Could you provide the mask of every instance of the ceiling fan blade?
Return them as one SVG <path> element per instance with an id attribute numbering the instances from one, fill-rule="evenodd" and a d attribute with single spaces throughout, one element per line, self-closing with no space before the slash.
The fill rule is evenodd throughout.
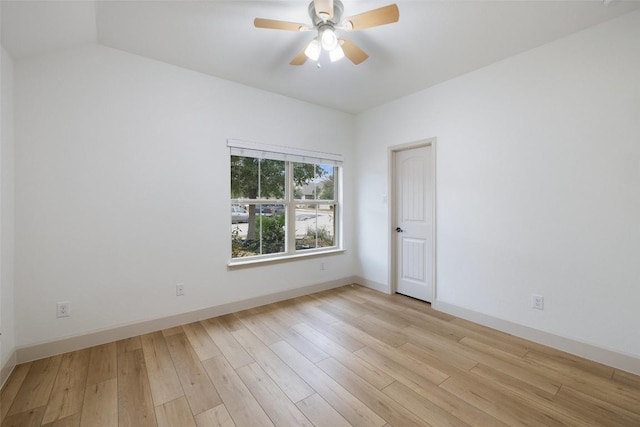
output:
<path id="1" fill-rule="evenodd" d="M 345 19 L 346 28 L 352 31 L 355 31 L 396 22 L 399 20 L 399 10 L 397 4 L 392 4 L 387 6 L 362 13 Z"/>
<path id="2" fill-rule="evenodd" d="M 307 61 L 307 57 L 305 53 L 306 45 L 293 59 L 290 63 L 290 65 L 294 65 L 297 66 L 302 65 Z"/>
<path id="3" fill-rule="evenodd" d="M 309 28 L 305 24 L 283 21 L 275 20 L 259 18 L 255 18 L 254 22 L 254 26 L 257 28 L 273 29 L 293 31 L 303 31 Z"/>
<path id="4" fill-rule="evenodd" d="M 344 38 L 343 36 L 338 39 L 343 42 L 342 47 L 345 56 L 349 59 L 356 65 L 360 64 L 368 58 L 368 54 L 366 53 L 356 45 L 348 39 Z"/>
<path id="5" fill-rule="evenodd" d="M 314 6 L 316 13 L 318 17 L 324 20 L 328 20 L 332 19 L 334 14 L 333 11 L 334 9 L 333 0 L 314 0 Z"/>

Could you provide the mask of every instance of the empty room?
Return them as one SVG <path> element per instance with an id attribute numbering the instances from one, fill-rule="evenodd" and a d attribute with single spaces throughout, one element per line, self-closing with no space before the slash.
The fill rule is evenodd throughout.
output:
<path id="1" fill-rule="evenodd" d="M 537 1 L 297 0 L 157 0 L 0 0 L 0 427 L 198 426 L 639 426 L 640 420 L 640 1 L 616 0 Z"/>

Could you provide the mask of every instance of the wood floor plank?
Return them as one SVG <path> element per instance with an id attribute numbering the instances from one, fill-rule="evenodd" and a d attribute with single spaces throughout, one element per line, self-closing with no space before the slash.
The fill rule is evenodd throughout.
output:
<path id="1" fill-rule="evenodd" d="M 320 368 L 354 396 L 364 403 L 377 414 L 392 425 L 411 426 L 431 426 L 426 420 L 422 420 L 410 411 L 408 411 L 397 402 L 364 380 L 332 358 L 329 358 L 317 364 Z"/>
<path id="2" fill-rule="evenodd" d="M 329 313 L 319 308 L 319 306 L 323 305 L 324 303 L 313 298 L 309 297 L 312 301 L 306 301 L 302 306 L 296 307 L 296 311 L 298 311 L 298 316 L 304 316 L 299 320 L 308 323 L 316 324 L 310 321 L 309 317 L 316 320 L 321 322 L 326 325 L 330 325 L 339 321 L 341 321 L 341 319 L 332 315 Z"/>
<path id="3" fill-rule="evenodd" d="M 586 372 L 594 376 L 600 377 L 607 380 L 612 378 L 614 374 L 614 368 L 571 355 L 566 353 L 546 352 L 541 352 L 537 350 L 530 350 L 525 357 L 530 358 L 534 356 L 537 361 L 545 360 L 545 364 L 557 370 L 562 370 L 567 373 L 575 375 L 582 375 Z"/>
<path id="4" fill-rule="evenodd" d="M 246 386 L 242 381 L 228 361 L 222 356 L 218 356 L 205 361 L 204 366 L 215 385 L 224 403 L 225 407 L 235 422 L 237 426 L 273 426 L 272 422 Z"/>
<path id="5" fill-rule="evenodd" d="M 81 412 L 83 403 L 87 376 L 91 352 L 91 348 L 64 354 L 62 358 L 58 372 L 42 422 L 44 424 L 53 422 Z"/>
<path id="6" fill-rule="evenodd" d="M 347 318 L 358 317 L 370 313 L 370 311 L 362 305 L 341 297 L 337 291 L 333 290 L 327 290 L 329 291 L 320 292 L 313 295 L 322 301 L 327 305 L 329 310 L 337 314 L 338 312 L 342 316 L 346 316 Z"/>
<path id="7" fill-rule="evenodd" d="M 388 375 L 397 380 L 402 379 L 406 379 L 422 387 L 428 386 L 427 383 L 437 385 L 446 380 L 449 376 L 436 369 L 430 367 L 424 363 L 406 356 L 407 355 L 385 352 L 381 353 L 368 347 L 356 351 L 355 355 L 380 369 Z"/>
<path id="8" fill-rule="evenodd" d="M 613 376 L 613 380 L 618 383 L 623 384 L 631 388 L 636 389 L 640 391 L 640 375 L 634 375 L 634 374 L 617 369 L 615 369 Z"/>
<path id="9" fill-rule="evenodd" d="M 481 342 L 486 345 L 510 354 L 521 357 L 525 355 L 530 349 L 526 341 L 519 341 L 504 339 L 510 335 L 497 331 L 493 334 L 489 334 L 478 332 L 472 329 L 461 326 L 452 320 L 447 322 L 434 317 L 422 316 L 422 319 L 427 321 L 432 324 L 436 324 L 444 328 L 464 337 L 472 338 L 477 341 Z"/>
<path id="10" fill-rule="evenodd" d="M 198 357 L 195 353 L 188 341 L 184 333 L 173 335 L 165 338 L 170 353 L 183 390 L 193 414 L 195 415 L 217 406 L 222 402 L 218 394 Z"/>
<path id="11" fill-rule="evenodd" d="M 536 388 L 518 379 L 509 376 L 496 369 L 480 364 L 470 371 L 470 374 L 479 376 L 481 380 L 489 384 L 494 388 L 511 395 L 516 395 L 528 403 L 528 406 L 539 408 L 544 408 L 543 410 L 554 414 L 554 417 L 560 419 L 565 425 L 574 425 L 578 426 L 591 424 L 594 421 L 592 417 L 585 415 L 585 411 L 575 411 L 569 405 L 564 405 L 557 400 L 557 395 L 550 396 Z"/>
<path id="12" fill-rule="evenodd" d="M 412 371 L 413 373 L 430 381 L 435 384 L 439 384 L 446 379 L 448 375 L 436 368 L 411 357 L 389 345 L 382 342 L 363 331 L 350 325 L 344 324 L 338 325 L 343 328 L 346 332 L 352 334 L 361 341 L 366 342 L 367 346 L 355 352 L 355 354 L 382 369 L 376 362 L 372 362 L 373 358 L 372 351 L 395 363 L 404 370 Z"/>
<path id="13" fill-rule="evenodd" d="M 368 348 L 358 350 L 357 354 L 382 369 L 390 375 L 394 377 L 397 381 L 384 390 L 400 389 L 395 393 L 408 393 L 402 389 L 405 387 L 428 401 L 433 405 L 441 408 L 456 417 L 471 425 L 485 425 L 489 426 L 506 425 L 506 424 L 499 422 L 493 417 L 483 412 L 472 405 L 445 390 L 438 387 L 435 383 L 412 370 L 409 367 L 389 359 Z M 401 383 L 403 387 L 397 385 Z"/>
<path id="14" fill-rule="evenodd" d="M 7 415 L 12 415 L 36 409 L 42 407 L 46 407 L 49 400 L 51 391 L 62 359 L 62 355 L 58 355 L 50 358 L 40 360 L 33 362 L 19 390 Z M 40 412 L 35 411 L 33 417 Z M 43 410 L 42 416 L 45 415 Z"/>
<path id="15" fill-rule="evenodd" d="M 318 394 L 313 394 L 313 395 L 295 404 L 311 422 L 316 426 L 351 427 L 351 424 L 342 416 Z"/>
<path id="16" fill-rule="evenodd" d="M 471 357 L 469 353 L 463 354 L 457 351 L 459 347 L 458 343 L 453 343 L 448 340 L 442 339 L 435 334 L 431 334 L 425 331 L 420 331 L 412 327 L 402 330 L 411 341 L 407 344 L 419 347 L 422 352 L 429 355 L 434 359 L 462 370 L 471 370 L 479 361 L 475 358 Z"/>
<path id="17" fill-rule="evenodd" d="M 307 298 L 303 297 L 298 297 L 289 300 L 281 301 L 278 303 L 277 307 L 287 313 L 296 322 L 303 322 L 306 320 L 303 316 L 304 310 L 308 307 L 314 307 L 318 301 L 310 297 Z"/>
<path id="18" fill-rule="evenodd" d="M 117 378 L 117 346 L 115 342 L 105 344 L 96 346 L 91 348 L 90 360 L 86 384 L 88 385 L 100 383 L 108 380 Z"/>
<path id="19" fill-rule="evenodd" d="M 195 416 L 195 420 L 198 427 L 235 427 L 236 425 L 228 412 L 223 404 Z"/>
<path id="20" fill-rule="evenodd" d="M 184 333 L 182 326 L 175 326 L 177 327 L 168 328 L 161 331 L 163 335 L 163 336 L 167 337 L 178 334 Z"/>
<path id="21" fill-rule="evenodd" d="M 295 405 L 257 363 L 253 363 L 238 369 L 237 372 L 240 377 L 275 425 L 286 426 L 313 427 L 311 423 Z"/>
<path id="22" fill-rule="evenodd" d="M 305 306 L 312 305 L 316 305 L 320 304 L 310 295 L 312 294 L 306 294 L 308 295 L 303 295 L 293 299 L 295 302 L 296 300 L 296 306 L 298 302 L 299 303 L 303 304 Z"/>
<path id="23" fill-rule="evenodd" d="M 419 345 L 414 344 L 410 342 L 399 347 L 398 350 L 402 351 L 404 355 L 419 361 L 436 370 L 448 376 L 455 375 L 469 370 L 477 365 L 477 362 L 468 367 L 462 367 L 456 366 L 455 362 L 452 363 L 444 357 L 446 353 L 441 355 L 435 354 Z"/>
<path id="24" fill-rule="evenodd" d="M 347 299 L 355 303 L 361 304 L 365 303 L 370 300 L 362 296 L 364 295 L 359 288 L 361 288 L 360 286 L 353 284 L 345 286 L 339 288 L 335 288 L 341 298 Z"/>
<path id="25" fill-rule="evenodd" d="M 135 350 L 121 352 L 118 356 L 118 376 L 117 380 L 118 390 L 118 409 L 119 427 L 153 427 L 157 426 L 153 403 L 142 349 Z"/>
<path id="26" fill-rule="evenodd" d="M 271 349 L 283 360 L 302 378 L 326 401 L 354 426 L 361 426 L 366 427 L 383 425 L 387 422 L 379 416 L 339 384 L 323 371 L 303 356 L 285 341 L 281 341 L 270 346 Z"/>
<path id="27" fill-rule="evenodd" d="M 399 382 L 395 382 L 382 390 L 387 395 L 424 420 L 426 420 L 435 427 L 446 426 L 464 427 L 471 425 L 454 416 L 454 415 L 414 392 L 409 388 Z M 491 420 L 493 426 L 498 425 L 497 420 Z"/>
<path id="28" fill-rule="evenodd" d="M 450 321 L 450 325 L 461 326 L 463 330 L 467 330 L 467 333 L 476 333 L 491 338 L 519 343 L 522 347 L 528 350 L 533 349 L 536 344 L 530 341 L 518 338 L 504 332 L 487 327 L 465 319 L 458 318 L 454 318 Z"/>
<path id="29" fill-rule="evenodd" d="M 373 301 L 369 301 L 361 305 L 367 310 L 368 314 L 381 320 L 397 328 L 403 328 L 413 324 L 413 319 L 408 319 L 399 315 L 406 310 L 406 306 L 403 311 L 398 312 L 398 310 L 391 306 L 385 305 Z"/>
<path id="30" fill-rule="evenodd" d="M 191 345 L 201 361 L 223 354 L 213 341 L 200 322 L 195 322 L 181 326 Z"/>
<path id="31" fill-rule="evenodd" d="M 8 413 L 8 412 L 31 367 L 32 362 L 21 364 L 16 366 L 8 379 L 0 391 L 0 425 Z"/>
<path id="32" fill-rule="evenodd" d="M 246 329 L 235 331 L 233 334 L 236 339 L 260 366 L 279 386 L 282 390 L 294 403 L 307 397 L 314 393 L 313 389 L 307 384 L 268 347 L 263 344 L 255 335 Z"/>
<path id="33" fill-rule="evenodd" d="M 141 349 L 142 347 L 140 339 L 140 336 L 133 337 L 117 341 L 117 353 L 120 354 L 126 352 L 135 351 Z"/>
<path id="34" fill-rule="evenodd" d="M 163 334 L 159 332 L 141 335 L 141 343 L 154 404 L 155 407 L 183 396 L 184 392 L 177 373 Z"/>
<path id="35" fill-rule="evenodd" d="M 410 341 L 408 338 L 400 333 L 400 329 L 392 327 L 389 324 L 385 324 L 375 317 L 368 315 L 363 316 L 352 319 L 346 323 L 364 332 L 368 335 L 377 339 L 392 347 L 398 347 Z"/>
<path id="36" fill-rule="evenodd" d="M 450 324 L 459 325 L 470 331 L 469 337 L 476 337 L 483 335 L 494 339 L 498 342 L 513 344 L 527 350 L 533 350 L 554 357 L 560 356 L 571 360 L 570 363 L 579 364 L 595 373 L 599 371 L 601 376 L 609 379 L 612 372 L 612 368 L 593 362 L 541 344 L 500 331 L 460 318 L 454 318 Z M 478 335 L 471 335 L 476 332 Z"/>
<path id="37" fill-rule="evenodd" d="M 247 310 L 235 314 L 243 322 L 244 326 L 257 336 L 265 345 L 269 345 L 281 340 L 283 339 L 280 336 L 259 320 L 259 318 Z"/>
<path id="38" fill-rule="evenodd" d="M 186 398 L 183 396 L 179 398 L 165 403 L 161 405 L 156 406 L 155 410 L 158 427 L 196 427 L 195 421 Z"/>
<path id="39" fill-rule="evenodd" d="M 29 409 L 12 415 L 8 415 L 2 423 L 1 426 L 4 427 L 37 427 L 41 426 L 41 421 L 44 415 L 46 408 L 45 406 L 41 406 L 41 407 Z"/>
<path id="40" fill-rule="evenodd" d="M 88 384 L 85 390 L 84 404 L 81 415 L 81 427 L 118 427 L 118 385 L 117 378 L 113 378 L 99 383 Z"/>
<path id="41" fill-rule="evenodd" d="M 316 346 L 291 328 L 297 321 L 290 316 L 288 316 L 284 310 L 276 308 L 260 315 L 260 319 L 279 335 L 282 339 L 286 341 L 298 351 L 314 363 L 329 357 L 328 355 Z"/>
<path id="42" fill-rule="evenodd" d="M 569 369 L 564 365 L 536 352 L 532 351 L 526 354 L 525 359 L 546 367 L 552 370 L 553 374 L 563 385 L 598 399 L 612 404 L 632 412 L 640 413 L 640 390 L 612 382 L 601 377 L 584 371 Z"/>
<path id="43" fill-rule="evenodd" d="M 603 401 L 571 388 L 563 385 L 558 394 L 554 399 L 554 403 L 564 408 L 570 409 L 573 413 L 581 415 L 583 422 L 594 423 L 605 426 L 640 426 L 640 401 L 637 412 L 631 412 L 611 403 Z"/>
<path id="44" fill-rule="evenodd" d="M 322 319 L 324 312 L 316 307 L 307 305 L 301 312 L 303 319 L 302 323 L 307 324 L 350 352 L 353 352 L 365 346 L 366 345 L 356 339 L 352 336 L 344 332 L 334 325 L 341 321 L 335 319 L 329 322 Z"/>
<path id="45" fill-rule="evenodd" d="M 229 332 L 233 332 L 237 330 L 245 328 L 244 324 L 235 316 L 236 315 L 232 313 L 228 314 L 217 317 L 220 321 L 220 322 Z"/>
<path id="46" fill-rule="evenodd" d="M 42 427 L 79 427 L 80 419 L 80 414 L 78 413 L 58 420 L 51 423 L 46 424 L 42 424 Z"/>
<path id="47" fill-rule="evenodd" d="M 522 380 L 511 376 L 502 371 L 480 363 L 471 370 L 470 373 L 481 377 L 490 382 L 497 384 L 513 393 L 518 394 L 526 398 L 534 399 L 536 396 L 551 402 L 558 393 L 549 393 Z"/>
<path id="48" fill-rule="evenodd" d="M 316 307 L 321 310 L 327 314 L 335 318 L 339 321 L 348 321 L 352 320 L 357 319 L 358 316 L 347 309 L 343 307 L 337 306 L 329 303 L 322 299 L 320 300 L 324 303 Z"/>
<path id="49" fill-rule="evenodd" d="M 200 322 L 208 334 L 222 353 L 235 369 L 253 362 L 253 359 L 235 339 L 227 329 L 223 325 L 218 318 L 212 318 Z"/>
<path id="50" fill-rule="evenodd" d="M 381 389 L 392 383 L 395 379 L 373 365 L 367 362 L 353 353 L 345 349 L 308 325 L 301 323 L 292 328 L 323 350 L 332 357 L 377 388 Z"/>
<path id="51" fill-rule="evenodd" d="M 479 409 L 511 426 L 527 426 L 536 425 L 553 426 L 580 425 L 569 422 L 571 419 L 547 408 L 543 408 L 515 395 L 499 391 L 492 387 L 487 382 L 468 376 L 463 377 L 450 377 L 439 386 Z"/>
<path id="52" fill-rule="evenodd" d="M 408 307 L 408 309 L 398 315 L 411 320 L 411 325 L 420 330 L 429 331 L 430 333 L 438 335 L 453 342 L 457 342 L 467 336 L 466 331 L 462 328 L 452 328 L 450 322 L 438 318 L 426 313 L 419 312 Z"/>
<path id="53" fill-rule="evenodd" d="M 519 357 L 524 356 L 531 348 L 527 340 L 518 341 L 506 339 L 509 335 L 495 330 L 491 333 L 481 332 L 485 329 L 471 329 L 460 325 L 453 320 L 449 321 L 445 321 L 434 316 L 422 314 L 410 309 L 408 309 L 402 316 L 410 315 L 416 317 L 421 324 L 415 326 L 443 336 L 453 338 L 457 341 L 459 341 L 466 337 L 471 338 L 488 346 Z"/>
<path id="54" fill-rule="evenodd" d="M 481 363 L 503 372 L 510 376 L 517 378 L 551 394 L 556 394 L 562 384 L 554 376 L 551 370 L 541 367 L 536 367 L 536 365 L 524 359 L 502 351 L 472 338 L 463 338 L 456 348 L 459 352 L 477 360 Z"/>

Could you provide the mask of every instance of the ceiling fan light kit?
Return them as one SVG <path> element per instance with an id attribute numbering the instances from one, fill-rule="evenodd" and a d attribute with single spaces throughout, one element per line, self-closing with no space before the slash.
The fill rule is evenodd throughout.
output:
<path id="1" fill-rule="evenodd" d="M 346 56 L 356 65 L 361 63 L 368 58 L 367 54 L 348 39 L 336 36 L 336 30 L 355 31 L 396 22 L 399 20 L 399 11 L 397 5 L 393 4 L 350 17 L 341 22 L 344 7 L 340 0 L 314 0 L 309 4 L 308 11 L 313 25 L 309 26 L 305 24 L 259 18 L 254 19 L 254 26 L 258 28 L 275 29 L 291 31 L 309 31 L 313 29 L 317 29 L 317 37 L 310 41 L 306 47 L 296 55 L 290 63 L 292 65 L 303 65 L 307 59 L 318 62 L 323 51 L 328 52 L 330 61 L 335 62 Z"/>
<path id="2" fill-rule="evenodd" d="M 322 47 L 320 43 L 317 39 L 313 39 L 308 45 L 304 51 L 304 53 L 306 57 L 314 61 L 318 60 L 320 56 Z"/>

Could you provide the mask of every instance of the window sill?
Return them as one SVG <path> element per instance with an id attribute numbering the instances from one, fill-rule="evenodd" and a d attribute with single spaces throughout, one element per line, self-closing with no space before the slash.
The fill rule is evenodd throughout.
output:
<path id="1" fill-rule="evenodd" d="M 265 258 L 239 259 L 230 261 L 227 265 L 228 269 L 233 269 L 254 266 L 277 263 L 287 262 L 301 259 L 331 255 L 341 254 L 345 252 L 345 249 L 337 248 L 333 249 L 309 252 L 291 255 L 284 255 Z"/>

